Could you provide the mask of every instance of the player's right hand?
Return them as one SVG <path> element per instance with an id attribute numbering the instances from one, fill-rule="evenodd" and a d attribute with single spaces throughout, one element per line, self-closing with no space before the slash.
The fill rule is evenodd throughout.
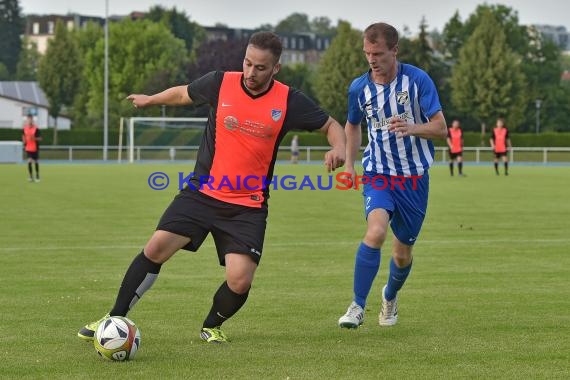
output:
<path id="1" fill-rule="evenodd" d="M 132 103 L 135 108 L 144 107 L 148 106 L 150 103 L 150 96 L 142 94 L 130 94 L 126 99 L 132 102 Z"/>
<path id="2" fill-rule="evenodd" d="M 345 167 L 344 172 L 346 173 L 351 185 L 351 188 L 355 189 L 357 188 L 356 179 L 357 174 L 355 169 L 353 168 L 355 167 Z"/>

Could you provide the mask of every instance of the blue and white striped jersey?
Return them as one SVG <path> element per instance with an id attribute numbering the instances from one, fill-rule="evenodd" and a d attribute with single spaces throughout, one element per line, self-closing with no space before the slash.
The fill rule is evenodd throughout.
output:
<path id="1" fill-rule="evenodd" d="M 364 171 L 377 174 L 406 176 L 415 175 L 422 175 L 432 164 L 434 157 L 434 149 L 433 144 L 430 140 L 413 136 L 397 137 L 395 133 L 388 132 L 388 125 L 392 117 L 398 116 L 410 123 L 420 124 L 428 122 L 430 118 L 442 109 L 435 85 L 426 72 L 414 66 L 408 64 L 398 63 L 398 72 L 396 78 L 390 83 L 386 85 L 377 84 L 372 81 L 368 72 L 357 78 L 350 84 L 348 99 L 348 121 L 358 126 L 365 116 L 367 120 L 368 132 L 368 144 L 364 152 L 362 160 Z"/>

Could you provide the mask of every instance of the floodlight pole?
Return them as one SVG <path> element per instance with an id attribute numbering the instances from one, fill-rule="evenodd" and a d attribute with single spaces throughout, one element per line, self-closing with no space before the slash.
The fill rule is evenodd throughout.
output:
<path id="1" fill-rule="evenodd" d="M 537 99 L 535 100 L 536 110 L 536 134 L 539 134 L 540 128 L 540 113 L 541 103 L 541 99 Z"/>
<path id="2" fill-rule="evenodd" d="M 108 154 L 108 73 L 108 35 L 109 31 L 108 8 L 108 0 L 105 0 L 105 21 L 104 38 L 105 42 L 104 47 L 104 110 L 103 143 L 103 160 L 107 162 Z"/>

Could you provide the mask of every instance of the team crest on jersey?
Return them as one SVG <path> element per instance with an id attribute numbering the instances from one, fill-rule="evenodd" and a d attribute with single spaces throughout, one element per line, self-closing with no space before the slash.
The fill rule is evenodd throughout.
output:
<path id="1" fill-rule="evenodd" d="M 271 116 L 274 121 L 276 122 L 281 118 L 282 114 L 282 110 L 277 110 L 273 109 L 271 112 Z"/>
<path id="2" fill-rule="evenodd" d="M 403 91 L 401 92 L 397 92 L 396 95 L 397 103 L 401 105 L 404 105 L 409 104 L 409 96 L 408 91 Z"/>

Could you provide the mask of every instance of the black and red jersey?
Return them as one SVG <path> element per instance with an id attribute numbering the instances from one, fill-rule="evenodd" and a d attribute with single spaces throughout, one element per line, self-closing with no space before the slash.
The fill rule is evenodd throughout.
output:
<path id="1" fill-rule="evenodd" d="M 451 143 L 450 152 L 453 153 L 461 153 L 463 149 L 463 135 L 462 131 L 460 127 L 455 128 L 451 127 L 453 128 L 448 128 L 448 139 L 449 137 Z"/>
<path id="2" fill-rule="evenodd" d="M 311 131 L 321 128 L 328 119 L 328 115 L 310 99 L 301 92 L 274 80 L 266 92 L 252 96 L 243 83 L 243 74 L 239 72 L 228 72 L 212 71 L 188 85 L 188 93 L 194 104 L 210 104 L 210 110 L 206 129 L 202 138 L 191 183 L 203 193 L 222 201 L 252 207 L 261 207 L 267 204 L 269 193 L 268 186 L 263 186 L 267 179 L 271 180 L 279 145 L 287 132 L 294 129 Z"/>
<path id="3" fill-rule="evenodd" d="M 32 153 L 38 152 L 39 148 L 39 144 L 37 140 L 41 136 L 39 128 L 36 125 L 32 124 L 30 125 L 26 125 L 23 130 L 23 139 L 25 146 L 25 151 L 28 152 L 34 152 Z"/>
<path id="4" fill-rule="evenodd" d="M 491 139 L 492 138 L 494 142 L 494 152 L 497 153 L 505 153 L 507 150 L 507 141 L 509 138 L 508 129 L 505 127 L 500 128 L 498 127 L 494 127 Z"/>

